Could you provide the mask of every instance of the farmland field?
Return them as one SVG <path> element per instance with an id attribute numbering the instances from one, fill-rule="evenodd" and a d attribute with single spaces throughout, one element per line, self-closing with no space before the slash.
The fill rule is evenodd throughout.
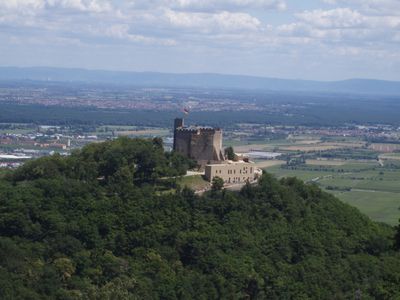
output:
<path id="1" fill-rule="evenodd" d="M 322 151 L 338 149 L 349 148 L 360 148 L 364 146 L 364 144 L 362 143 L 336 143 L 328 142 L 330 143 L 322 142 L 320 143 L 306 143 L 302 144 L 300 143 L 296 143 L 296 145 L 292 145 L 284 147 L 280 147 L 280 150 L 287 151 L 302 151 L 307 152 L 318 151 Z"/>
<path id="2" fill-rule="evenodd" d="M 385 152 L 389 153 L 392 152 L 400 150 L 400 145 L 398 144 L 389 144 L 379 143 L 375 143 L 370 145 L 370 148 L 376 151 Z"/>
<path id="3" fill-rule="evenodd" d="M 400 153 L 387 153 L 389 154 L 384 154 L 380 155 L 381 160 L 382 159 L 389 160 L 400 160 Z"/>
<path id="4" fill-rule="evenodd" d="M 312 160 L 307 160 L 306 164 L 307 163 L 309 165 L 328 166 L 341 166 L 347 163 L 343 160 L 318 160 L 314 159 Z"/>
<path id="5" fill-rule="evenodd" d="M 335 193 L 336 196 L 344 202 L 356 207 L 361 211 L 368 215 L 372 219 L 378 221 L 387 223 L 395 226 L 398 222 L 400 211 L 399 212 L 400 200 L 400 193 L 380 192 L 362 191 L 357 190 L 357 191 Z"/>
<path id="6" fill-rule="evenodd" d="M 256 161 L 255 163 L 258 168 L 266 168 L 275 166 L 279 166 L 285 163 L 284 161 L 276 160 L 264 160 L 260 161 Z"/>
<path id="7" fill-rule="evenodd" d="M 308 182 L 313 182 L 327 191 L 335 194 L 338 198 L 347 203 L 356 207 L 373 219 L 377 221 L 381 221 L 393 225 L 397 224 L 400 214 L 400 169 L 392 169 L 384 166 L 380 166 L 375 162 L 355 162 L 345 163 L 341 165 L 317 165 L 315 161 L 311 161 L 313 163 L 290 168 L 278 165 L 266 167 L 266 171 L 273 174 L 279 178 L 284 177 L 293 176 Z"/>
<path id="8" fill-rule="evenodd" d="M 145 129 L 143 130 L 135 130 L 117 131 L 116 130 L 115 135 L 120 136 L 165 136 L 169 134 L 170 132 L 169 130 L 163 129 Z"/>

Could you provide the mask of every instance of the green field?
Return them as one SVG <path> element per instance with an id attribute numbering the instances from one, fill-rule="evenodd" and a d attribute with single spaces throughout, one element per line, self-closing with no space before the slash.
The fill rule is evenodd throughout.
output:
<path id="1" fill-rule="evenodd" d="M 4 168 L 0 168 L 0 179 L 4 177 L 6 174 L 10 172 L 10 170 Z"/>
<path id="2" fill-rule="evenodd" d="M 336 195 L 339 199 L 356 207 L 374 220 L 384 222 L 393 225 L 397 224 L 400 217 L 400 169 L 391 169 L 387 167 L 382 167 L 373 162 L 362 163 L 356 162 L 352 162 L 339 166 L 321 166 L 311 165 L 297 166 L 291 169 L 282 168 L 281 166 L 266 167 L 266 171 L 273 174 L 278 177 L 286 177 L 291 176 L 296 177 L 305 181 L 316 183 L 322 188 Z"/>
<path id="3" fill-rule="evenodd" d="M 32 129 L 0 129 L 0 134 L 26 134 L 33 133 L 36 131 Z"/>
<path id="4" fill-rule="evenodd" d="M 210 183 L 204 179 L 203 178 L 203 177 L 199 175 L 194 175 L 196 176 L 186 176 L 178 179 L 177 182 L 177 183 L 183 187 L 185 186 L 190 188 L 194 190 L 198 190 L 203 189 L 209 187 Z"/>
<path id="5" fill-rule="evenodd" d="M 356 207 L 361 211 L 366 214 L 372 219 L 376 221 L 384 222 L 393 225 L 397 225 L 400 217 L 400 193 L 382 192 L 378 192 L 364 191 L 360 191 L 342 192 L 334 193 L 339 199 L 347 203 Z"/>

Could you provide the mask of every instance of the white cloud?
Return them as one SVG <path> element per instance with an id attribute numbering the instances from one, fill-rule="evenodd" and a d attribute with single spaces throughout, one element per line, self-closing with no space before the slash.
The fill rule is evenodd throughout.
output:
<path id="1" fill-rule="evenodd" d="M 303 11 L 292 7 L 286 10 L 286 0 L 0 0 L 0 45 L 13 43 L 17 48 L 26 42 L 27 48 L 33 44 L 51 47 L 55 44 L 77 45 L 77 47 L 112 48 L 124 53 L 124 49 L 138 49 L 146 54 L 150 50 L 164 57 L 164 61 L 169 61 L 168 55 L 175 53 L 179 56 L 183 53 L 213 53 L 214 57 L 226 58 L 226 53 L 234 53 L 238 58 L 256 53 L 261 57 L 267 53 L 271 56 L 288 57 L 294 60 L 306 57 L 310 58 L 341 59 L 348 57 L 355 59 L 386 56 L 394 60 L 399 60 L 400 22 L 400 0 L 322 0 L 332 5 L 329 10 L 316 6 Z M 282 60 L 281 64 L 288 64 L 288 61 Z M 208 58 L 204 57 L 206 63 Z"/>
<path id="2" fill-rule="evenodd" d="M 134 0 L 133 5 L 138 8 L 166 8 L 174 10 L 195 11 L 209 12 L 222 11 L 233 11 L 246 9 L 251 8 L 271 9 L 284 10 L 287 6 L 285 0 Z"/>
<path id="3" fill-rule="evenodd" d="M 1 0 L 0 3 L 0 7 L 3 9 L 9 9 L 13 10 L 23 8 L 31 8 L 36 9 L 41 8 L 45 5 L 43 0 Z"/>
<path id="4" fill-rule="evenodd" d="M 165 14 L 167 21 L 172 25 L 179 28 L 188 29 L 193 29 L 202 32 L 224 31 L 225 32 L 245 31 L 249 30 L 252 31 L 256 30 L 260 27 L 261 23 L 258 19 L 245 13 L 231 13 L 226 11 L 213 14 L 205 13 L 199 13 L 177 12 L 168 9 Z"/>
<path id="5" fill-rule="evenodd" d="M 290 24 L 285 24 L 277 27 L 278 32 L 286 36 L 302 36 L 314 38 L 320 42 L 324 42 L 329 44 L 334 43 L 340 43 L 344 46 L 354 46 L 354 43 L 365 46 L 394 40 L 394 36 L 400 27 L 400 16 L 384 16 L 373 14 L 369 14 L 348 8 L 336 8 L 329 10 L 324 10 L 318 9 L 309 11 L 305 11 L 295 14 L 298 21 Z"/>
<path id="6" fill-rule="evenodd" d="M 109 1 L 103 0 L 46 0 L 46 5 L 49 7 L 56 7 L 67 8 L 80 11 L 86 12 L 90 12 L 99 13 L 109 11 L 112 9 L 111 3 Z"/>
<path id="7" fill-rule="evenodd" d="M 137 43 L 150 44 L 155 44 L 167 46 L 172 46 L 176 45 L 176 41 L 171 39 L 157 38 L 153 38 L 137 34 L 132 34 L 129 25 L 125 24 L 118 24 L 105 28 L 92 28 L 91 33 L 100 36 L 105 36 L 121 40 L 121 41 L 125 41 Z"/>
<path id="8" fill-rule="evenodd" d="M 351 5 L 357 7 L 362 10 L 368 13 L 375 14 L 386 15 L 384 14 L 396 15 L 400 15 L 400 0 L 323 0 L 323 2 L 333 5 L 344 5 L 348 6 Z"/>
<path id="9" fill-rule="evenodd" d="M 301 13 L 296 14 L 296 17 L 301 20 L 316 27 L 323 28 L 345 28 L 358 27 L 364 25 L 366 18 L 361 14 L 357 11 L 347 8 L 336 8 L 338 9 L 326 10 L 321 10 L 305 11 Z"/>

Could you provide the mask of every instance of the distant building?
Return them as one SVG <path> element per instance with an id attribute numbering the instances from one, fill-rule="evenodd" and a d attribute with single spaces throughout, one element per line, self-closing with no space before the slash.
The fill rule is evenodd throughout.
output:
<path id="1" fill-rule="evenodd" d="M 184 120 L 178 117 L 174 122 L 174 129 L 173 150 L 189 158 L 196 160 L 199 165 L 203 166 L 210 163 L 217 163 L 225 160 L 222 149 L 222 130 L 218 128 L 204 127 L 199 127 L 195 126 L 187 127 L 184 126 Z"/>
<path id="2" fill-rule="evenodd" d="M 219 177 L 223 179 L 224 183 L 231 184 L 235 183 L 239 183 L 252 182 L 260 175 L 260 171 L 253 162 L 237 161 L 239 162 L 229 161 L 224 162 L 226 163 L 214 164 L 210 164 L 206 165 L 205 170 L 205 176 L 207 180 L 212 181 L 215 176 Z"/>

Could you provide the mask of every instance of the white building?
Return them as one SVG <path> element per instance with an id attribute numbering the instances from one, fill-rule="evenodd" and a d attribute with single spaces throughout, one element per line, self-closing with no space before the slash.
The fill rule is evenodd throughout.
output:
<path id="1" fill-rule="evenodd" d="M 205 170 L 205 177 L 211 182 L 214 177 L 219 177 L 223 179 L 225 183 L 229 184 L 236 183 L 240 183 L 251 182 L 255 180 L 260 173 L 258 169 L 253 162 L 237 161 L 239 162 L 229 161 L 225 161 L 224 163 L 218 164 L 212 164 L 206 165 Z"/>

